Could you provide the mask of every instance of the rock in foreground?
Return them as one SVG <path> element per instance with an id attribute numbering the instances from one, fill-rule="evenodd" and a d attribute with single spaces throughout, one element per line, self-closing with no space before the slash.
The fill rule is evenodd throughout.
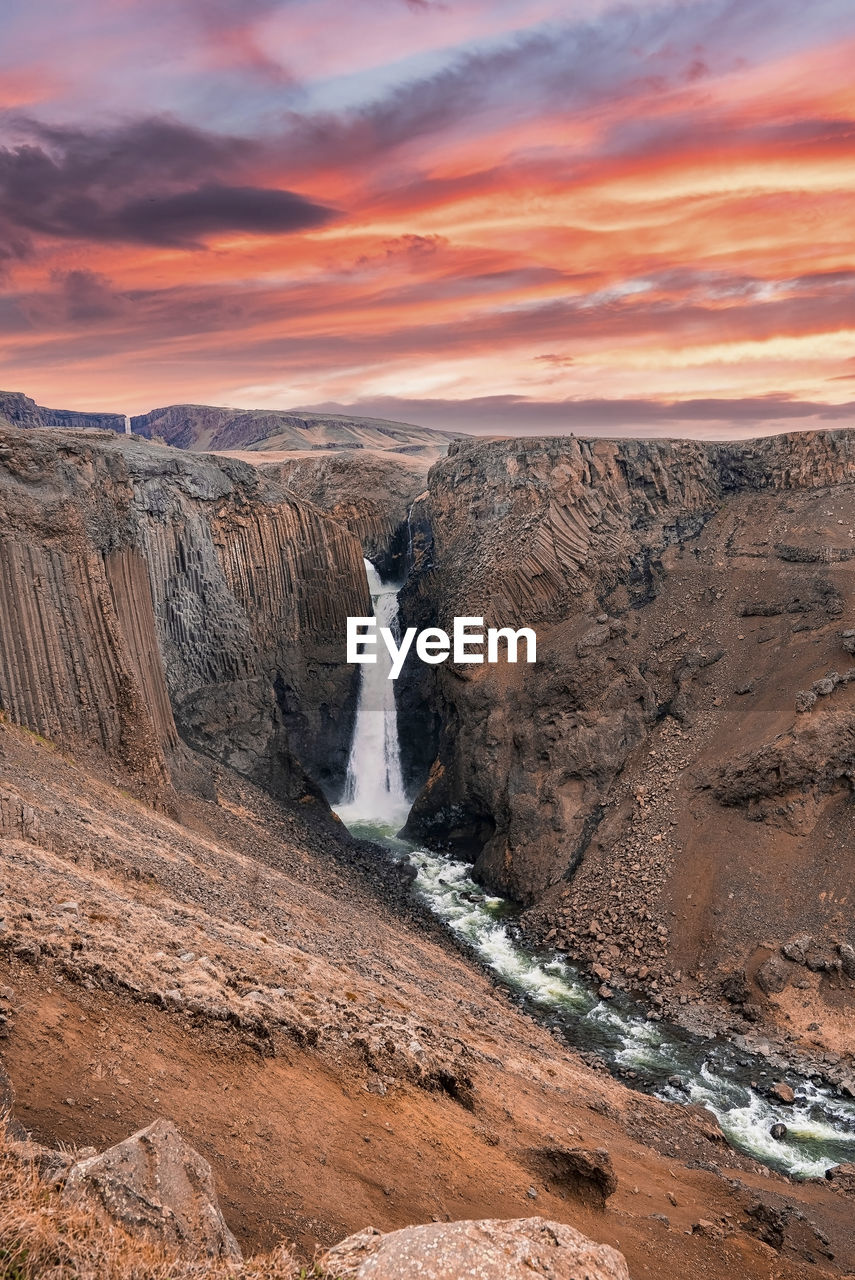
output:
<path id="1" fill-rule="evenodd" d="M 609 1246 L 596 1244 L 570 1227 L 537 1217 L 510 1221 L 492 1220 L 426 1224 L 383 1234 L 370 1227 L 333 1247 L 322 1259 L 322 1267 L 343 1280 L 449 1280 L 531 1280 L 535 1275 L 555 1280 L 630 1280 L 624 1257 Z"/>
<path id="2" fill-rule="evenodd" d="M 183 1140 L 175 1126 L 162 1118 L 105 1152 L 74 1164 L 68 1175 L 62 1199 L 69 1204 L 91 1204 L 132 1234 L 181 1246 L 189 1251 L 205 1253 L 210 1256 L 241 1260 L 241 1252 L 219 1209 L 211 1169 L 206 1160 Z"/>

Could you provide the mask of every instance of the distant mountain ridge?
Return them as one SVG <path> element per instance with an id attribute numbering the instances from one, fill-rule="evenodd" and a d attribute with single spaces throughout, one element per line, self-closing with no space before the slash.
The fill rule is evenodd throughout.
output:
<path id="1" fill-rule="evenodd" d="M 438 457 L 459 434 L 387 420 L 334 414 L 272 410 L 249 410 L 190 404 L 165 406 L 128 418 L 131 430 L 142 437 L 193 452 L 245 451 L 279 453 L 364 449 Z M 125 414 L 45 408 L 24 393 L 0 391 L 0 419 L 18 428 L 105 429 L 124 434 L 126 427 Z"/>
<path id="2" fill-rule="evenodd" d="M 420 452 L 427 448 L 444 450 L 456 435 L 414 425 L 378 419 L 353 417 L 343 415 L 271 410 L 243 410 L 186 404 L 163 407 L 131 418 L 132 430 L 142 436 L 195 452 L 243 450 L 266 452 L 283 452 L 336 449 L 377 449 L 385 451 Z"/>
<path id="3" fill-rule="evenodd" d="M 0 418 L 5 418 L 11 425 L 21 428 L 92 428 L 107 429 L 122 433 L 125 429 L 125 418 L 123 414 L 104 412 L 84 412 L 60 409 L 53 409 L 38 405 L 34 400 L 22 393 L 0 391 Z"/>

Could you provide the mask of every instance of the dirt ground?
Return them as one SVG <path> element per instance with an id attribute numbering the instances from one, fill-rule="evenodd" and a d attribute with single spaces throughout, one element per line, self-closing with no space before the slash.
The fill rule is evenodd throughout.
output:
<path id="1" fill-rule="evenodd" d="M 428 925 L 377 889 L 354 853 L 353 872 L 295 817 L 246 785 L 219 780 L 220 803 L 187 798 L 183 825 L 152 811 L 20 731 L 2 727 L 3 796 L 25 795 L 29 816 L 16 836 L 0 839 L 4 899 L 0 984 L 12 989 L 10 1030 L 0 1049 L 17 1094 L 16 1115 L 43 1142 L 104 1147 L 164 1115 L 212 1162 L 226 1218 L 244 1246 L 255 1248 L 292 1238 L 304 1255 L 370 1224 L 384 1230 L 431 1219 L 540 1216 L 563 1221 L 625 1252 L 634 1279 L 839 1276 L 855 1272 L 855 1228 L 850 1202 L 824 1183 L 794 1184 L 728 1149 L 708 1117 L 627 1090 L 610 1076 L 593 1071 L 509 1003 L 481 972 Z M 593 1202 L 589 1187 L 552 1176 L 539 1152 L 567 1147 L 608 1150 L 619 1186 L 604 1208 Z M 442 1074 L 418 1074 L 400 1045 L 373 1049 L 377 1036 L 406 1041 L 415 1028 Z M 749 1210 L 760 1201 L 785 1217 L 777 1249 L 758 1239 Z M 246 987 L 263 994 L 270 1033 L 262 1037 L 242 1012 L 253 1004 Z M 204 947 L 214 960 L 206 966 L 181 961 Z M 439 1079 L 470 1083 L 454 1098 Z M 184 995 L 170 1004 L 170 984 L 178 982 Z"/>

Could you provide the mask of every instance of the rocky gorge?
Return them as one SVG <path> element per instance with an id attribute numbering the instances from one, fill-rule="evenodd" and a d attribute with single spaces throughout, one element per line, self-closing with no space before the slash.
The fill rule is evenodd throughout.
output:
<path id="1" fill-rule="evenodd" d="M 392 861 L 344 829 L 328 807 L 343 785 L 359 681 L 343 659 L 346 616 L 369 610 L 363 553 L 408 580 L 399 597 L 407 624 L 446 623 L 454 613 L 482 613 L 494 625 L 537 625 L 538 667 L 419 670 L 401 684 L 398 717 L 416 836 L 473 862 L 478 880 L 522 904 L 521 928 L 541 945 L 577 957 L 606 991 L 639 991 L 654 1019 L 703 998 L 734 1036 L 781 1031 L 793 1052 L 828 1054 L 844 1087 L 851 948 L 845 911 L 849 790 L 851 443 L 847 432 L 727 447 L 558 440 L 460 441 L 433 468 L 333 454 L 286 461 L 192 454 L 108 431 L 57 431 L 33 424 L 2 430 L 0 626 L 3 1056 L 16 1091 L 15 1117 L 42 1146 L 71 1145 L 81 1166 L 167 1116 L 213 1168 L 227 1225 L 243 1250 L 271 1249 L 283 1234 L 337 1275 L 390 1274 L 450 1255 L 442 1280 L 473 1250 L 507 1268 L 521 1234 L 564 1276 L 549 1250 L 584 1250 L 578 1231 L 609 1248 L 584 1263 L 605 1275 L 650 1274 L 841 1276 L 855 1266 L 847 1177 L 794 1181 L 727 1147 L 711 1113 L 630 1091 L 512 1005 L 430 917 Z M 473 1233 L 446 1220 L 483 1219 Z M 434 1221 L 415 1241 L 406 1229 Z"/>

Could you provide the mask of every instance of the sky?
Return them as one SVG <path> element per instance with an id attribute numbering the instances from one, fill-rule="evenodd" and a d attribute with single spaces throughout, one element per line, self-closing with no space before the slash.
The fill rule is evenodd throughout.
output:
<path id="1" fill-rule="evenodd" d="M 726 435 L 855 423 L 855 4 L 852 0 L 626 0 L 141 0 L 4 0 L 0 17 L 0 385 L 55 407 L 135 412 L 184 401 L 245 407 L 330 408 L 461 431 Z"/>

